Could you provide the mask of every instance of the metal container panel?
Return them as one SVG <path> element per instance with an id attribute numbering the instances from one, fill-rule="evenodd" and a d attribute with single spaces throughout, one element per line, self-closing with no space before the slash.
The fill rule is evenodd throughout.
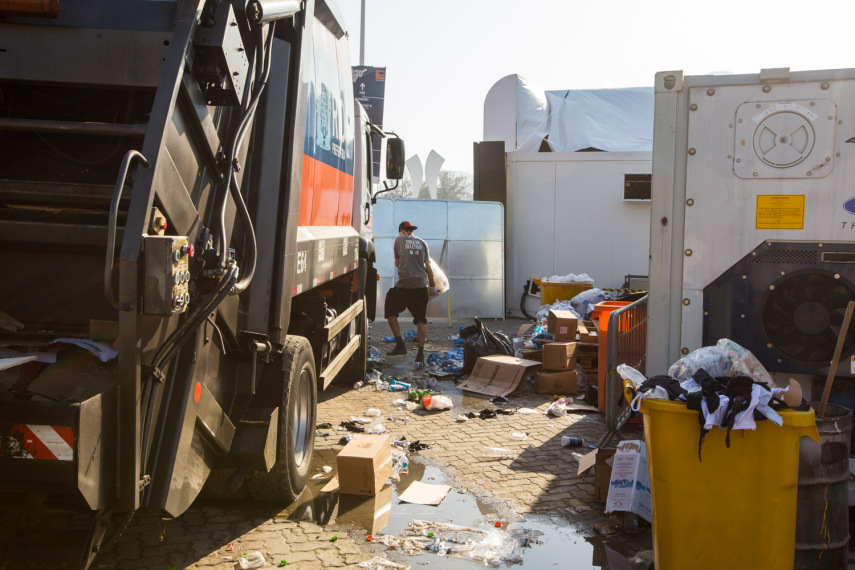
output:
<path id="1" fill-rule="evenodd" d="M 450 303 L 452 317 L 467 317 L 504 318 L 504 209 L 500 203 L 484 202 L 407 199 L 379 199 L 374 209 L 376 262 L 379 277 L 378 288 L 378 314 L 382 313 L 386 292 L 394 285 L 396 275 L 392 250 L 399 221 L 408 220 L 419 228 L 414 234 L 426 241 L 432 258 L 437 262 L 449 278 L 450 292 L 431 300 L 427 313 L 431 317 L 448 316 Z M 408 316 L 401 316 L 402 323 L 407 322 Z"/>

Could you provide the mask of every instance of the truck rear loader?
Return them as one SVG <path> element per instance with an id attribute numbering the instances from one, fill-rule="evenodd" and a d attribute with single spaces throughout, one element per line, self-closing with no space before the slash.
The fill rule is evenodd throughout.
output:
<path id="1" fill-rule="evenodd" d="M 375 130 L 353 98 L 350 60 L 344 24 L 334 0 L 0 0 L 0 329 L 0 501 L 5 519 L 0 532 L 0 560 L 7 564 L 89 567 L 101 546 L 141 508 L 176 518 L 192 504 L 208 480 L 220 495 L 245 491 L 259 499 L 290 500 L 302 493 L 309 473 L 315 432 L 317 394 L 337 378 L 361 380 L 366 368 L 368 319 L 373 319 L 376 281 L 371 225 L 371 134 Z M 387 154 L 387 178 L 402 177 L 403 142 L 392 137 Z"/>

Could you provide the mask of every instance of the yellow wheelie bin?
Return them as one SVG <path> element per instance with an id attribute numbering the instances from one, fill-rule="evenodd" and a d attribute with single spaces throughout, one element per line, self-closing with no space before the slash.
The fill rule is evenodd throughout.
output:
<path id="1" fill-rule="evenodd" d="M 813 411 L 782 411 L 783 427 L 766 420 L 758 421 L 756 430 L 733 430 L 730 434 L 730 448 L 725 445 L 726 430 L 715 427 L 706 434 L 699 456 L 700 425 L 697 411 L 688 410 L 685 403 L 645 398 L 640 403 L 653 503 L 653 540 L 656 570 L 749 569 L 792 569 L 794 562 L 800 438 L 808 437 L 820 443 Z M 628 382 L 625 395 L 631 399 Z"/>

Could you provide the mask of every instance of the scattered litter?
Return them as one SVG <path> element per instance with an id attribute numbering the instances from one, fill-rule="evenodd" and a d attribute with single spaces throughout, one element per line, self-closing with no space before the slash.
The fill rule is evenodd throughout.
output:
<path id="1" fill-rule="evenodd" d="M 281 560 L 278 565 L 279 567 L 283 567 L 287 565 L 287 561 L 285 560 Z"/>
<path id="2" fill-rule="evenodd" d="M 385 336 L 382 338 L 382 342 L 389 343 L 393 343 L 395 342 L 395 338 L 392 336 Z"/>
<path id="3" fill-rule="evenodd" d="M 322 473 L 318 473 L 311 478 L 315 480 L 325 478 L 332 472 L 332 467 L 328 466 L 323 466 L 322 469 Z"/>
<path id="4" fill-rule="evenodd" d="M 496 521 L 494 524 L 495 527 L 500 528 L 502 525 L 503 524 L 499 521 Z"/>
<path id="5" fill-rule="evenodd" d="M 351 435 L 341 437 L 338 443 L 340 445 L 345 445 L 351 440 L 353 436 Z"/>
<path id="6" fill-rule="evenodd" d="M 372 420 L 368 418 L 362 417 L 357 417 L 351 416 L 350 420 L 355 423 L 358 424 L 368 424 L 372 422 Z"/>
<path id="7" fill-rule="evenodd" d="M 469 420 L 470 418 L 467 416 L 462 414 L 458 414 L 455 418 L 456 421 L 459 422 L 465 422 Z"/>
<path id="8" fill-rule="evenodd" d="M 403 417 L 389 416 L 388 419 L 390 421 L 399 421 L 405 423 L 403 424 L 407 424 L 408 420 L 408 418 L 407 417 Z"/>
<path id="9" fill-rule="evenodd" d="M 366 568 L 370 570 L 408 570 L 412 567 L 409 565 L 401 564 L 393 562 L 381 557 L 375 557 L 369 560 L 365 561 L 358 564 L 359 567 Z"/>
<path id="10" fill-rule="evenodd" d="M 394 441 L 393 445 L 400 448 L 408 450 L 410 452 L 417 452 L 425 449 L 429 449 L 430 447 L 428 444 L 422 443 L 418 440 L 413 442 L 409 442 L 405 437 L 400 440 Z"/>
<path id="11" fill-rule="evenodd" d="M 316 425 L 316 429 L 320 430 L 321 429 L 332 429 L 332 427 L 333 427 L 331 423 L 326 422 Z"/>
<path id="12" fill-rule="evenodd" d="M 330 538 L 330 542 L 334 542 L 339 538 L 335 535 Z"/>
<path id="13" fill-rule="evenodd" d="M 417 334 L 415 330 L 411 329 L 405 332 L 404 336 L 404 340 L 413 341 L 417 340 Z"/>
<path id="14" fill-rule="evenodd" d="M 356 433 L 365 433 L 365 428 L 353 421 L 342 421 L 339 425 L 349 431 Z"/>
<path id="15" fill-rule="evenodd" d="M 381 415 L 381 411 L 378 409 L 374 408 L 370 408 L 363 414 L 367 417 L 377 417 Z"/>
<path id="16" fill-rule="evenodd" d="M 483 453 L 484 457 L 493 458 L 509 458 L 513 457 L 517 454 L 512 450 L 502 448 L 488 447 L 484 447 Z"/>
<path id="17" fill-rule="evenodd" d="M 536 410 L 531 408 L 527 408 L 523 407 L 525 408 L 519 408 L 517 409 L 517 413 L 522 414 L 536 414 L 540 413 Z"/>
<path id="18" fill-rule="evenodd" d="M 515 412 L 515 410 L 509 409 L 503 409 L 499 408 L 495 409 L 491 409 L 485 408 L 477 414 L 470 412 L 466 415 L 471 419 L 478 417 L 483 420 L 496 418 L 499 415 L 513 415 Z"/>
<path id="19" fill-rule="evenodd" d="M 511 434 L 511 438 L 515 440 L 523 440 L 527 439 L 527 435 L 526 433 L 518 432 L 512 432 Z"/>
<path id="20" fill-rule="evenodd" d="M 256 568 L 260 568 L 267 565 L 266 559 L 264 557 L 261 553 L 256 551 L 257 552 L 248 553 L 244 554 L 239 560 L 239 565 L 242 570 L 247 570 Z"/>
<path id="21" fill-rule="evenodd" d="M 453 407 L 452 399 L 447 396 L 439 395 L 427 395 L 422 398 L 422 404 L 425 409 L 430 410 L 447 410 Z"/>
<path id="22" fill-rule="evenodd" d="M 355 390 L 362 388 L 364 385 L 365 384 L 361 381 L 358 381 L 354 383 L 353 388 Z"/>
<path id="23" fill-rule="evenodd" d="M 507 404 L 509 401 L 506 397 L 502 396 L 497 396 L 491 400 L 491 403 L 500 404 Z"/>
<path id="24" fill-rule="evenodd" d="M 399 499 L 404 502 L 416 504 L 438 506 L 450 491 L 452 486 L 444 485 L 434 485 L 423 483 L 419 481 L 414 481 L 404 492 L 399 495 Z"/>
<path id="25" fill-rule="evenodd" d="M 566 436 L 562 436 L 561 445 L 565 447 L 582 447 L 584 446 L 590 449 L 596 449 L 596 446 L 592 444 L 585 444 L 584 440 L 581 438 Z"/>
<path id="26" fill-rule="evenodd" d="M 549 407 L 546 412 L 547 415 L 551 415 L 557 417 L 561 417 L 567 414 L 567 406 L 573 403 L 572 398 L 561 398 L 552 403 Z"/>
<path id="27" fill-rule="evenodd" d="M 315 436 L 318 437 L 327 437 L 331 435 L 330 432 L 324 432 L 316 431 Z"/>
<path id="28" fill-rule="evenodd" d="M 233 550 L 235 546 L 235 542 L 231 542 L 226 546 L 225 550 L 228 551 L 233 551 Z"/>
<path id="29" fill-rule="evenodd" d="M 87 339 L 71 338 L 60 338 L 53 341 L 51 344 L 59 343 L 75 345 L 88 351 L 99 358 L 102 362 L 107 362 L 117 357 L 119 351 L 110 344 Z"/>

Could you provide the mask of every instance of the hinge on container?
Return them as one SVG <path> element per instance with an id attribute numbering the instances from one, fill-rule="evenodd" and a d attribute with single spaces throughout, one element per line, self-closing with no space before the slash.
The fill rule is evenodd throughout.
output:
<path id="1" fill-rule="evenodd" d="M 141 491 L 152 482 L 151 481 L 150 475 L 145 475 L 140 479 L 139 484 L 139 490 Z"/>
<path id="2" fill-rule="evenodd" d="M 142 365 L 141 369 L 145 376 L 152 376 L 160 383 L 164 383 L 166 378 L 162 370 L 159 368 L 152 365 Z"/>

